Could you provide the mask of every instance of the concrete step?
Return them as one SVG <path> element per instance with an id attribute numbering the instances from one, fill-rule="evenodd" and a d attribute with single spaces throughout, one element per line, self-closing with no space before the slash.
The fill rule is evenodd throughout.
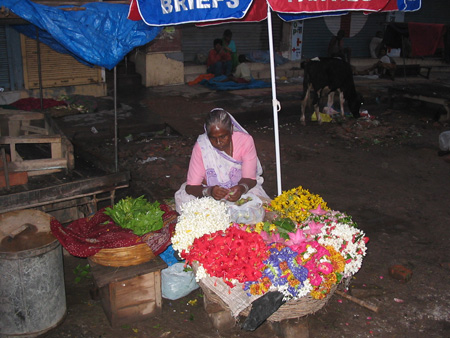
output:
<path id="1" fill-rule="evenodd" d="M 300 76 L 300 73 L 303 73 L 300 68 L 300 61 L 291 61 L 281 65 L 276 66 L 276 76 L 281 77 L 285 76 L 288 77 L 296 77 Z M 184 68 L 184 78 L 186 83 L 195 80 L 199 75 L 206 74 L 207 69 L 206 65 L 200 65 L 185 63 Z M 270 70 L 270 64 L 252 62 L 248 63 L 251 70 L 252 76 L 256 79 L 270 79 L 271 75 Z"/>
<path id="2" fill-rule="evenodd" d="M 398 65 L 408 65 L 419 64 L 424 67 L 432 67 L 432 71 L 450 71 L 450 64 L 445 63 L 442 59 L 426 58 L 404 58 L 398 57 L 394 59 Z M 275 73 L 276 77 L 279 78 L 285 77 L 289 78 L 303 76 L 303 71 L 300 67 L 300 61 L 290 61 L 284 64 L 276 66 Z M 195 80 L 200 74 L 206 74 L 207 65 L 200 65 L 185 63 L 184 68 L 184 75 L 185 83 Z M 252 74 L 255 79 L 267 80 L 271 78 L 270 68 L 270 64 L 252 62 L 249 64 Z M 377 59 L 367 58 L 356 58 L 351 61 L 352 66 L 354 66 L 356 70 L 365 70 L 377 62 Z"/>

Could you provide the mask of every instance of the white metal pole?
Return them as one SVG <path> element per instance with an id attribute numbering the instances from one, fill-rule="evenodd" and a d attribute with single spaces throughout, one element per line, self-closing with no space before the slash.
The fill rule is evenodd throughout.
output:
<path id="1" fill-rule="evenodd" d="M 118 131 L 117 110 L 117 70 L 115 65 L 114 70 L 114 149 L 115 169 L 116 174 L 118 171 Z"/>
<path id="2" fill-rule="evenodd" d="M 275 66 L 273 42 L 272 25 L 271 12 L 270 7 L 268 4 L 267 22 L 268 26 L 269 44 L 270 62 L 272 89 L 272 101 L 274 125 L 275 150 L 276 158 L 277 187 L 277 195 L 281 195 L 282 191 L 281 178 L 280 149 L 279 140 L 279 131 L 278 112 L 281 108 L 280 102 L 276 99 L 276 85 Z"/>

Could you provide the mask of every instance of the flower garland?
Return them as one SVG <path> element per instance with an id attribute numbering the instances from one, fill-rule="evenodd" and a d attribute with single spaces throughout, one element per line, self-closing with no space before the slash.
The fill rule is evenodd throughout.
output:
<path id="1" fill-rule="evenodd" d="M 328 210 L 327 203 L 318 195 L 312 194 L 306 189 L 299 187 L 286 191 L 271 201 L 268 209 L 279 213 L 281 217 L 286 217 L 291 219 L 296 222 L 300 222 L 307 218 L 310 214 L 309 210 L 317 208 L 319 205 L 324 210 Z"/>
<path id="2" fill-rule="evenodd" d="M 199 238 L 205 234 L 214 233 L 214 232 L 227 229 L 230 225 L 230 218 L 226 204 L 209 197 L 196 199 L 183 204 L 182 208 L 182 212 L 178 220 L 176 227 L 176 232 L 172 239 L 172 244 L 174 249 L 180 252 L 184 251 L 189 252 L 190 247 L 196 238 Z"/>
<path id="3" fill-rule="evenodd" d="M 223 231 L 221 230 L 211 234 L 206 234 L 199 238 L 195 239 L 190 251 L 182 251 L 181 256 L 186 259 L 186 263 L 191 264 L 195 261 L 200 262 L 202 269 L 198 268 L 196 277 L 197 281 L 206 276 L 206 273 L 211 276 L 222 278 L 225 283 L 231 287 L 238 283 L 243 283 L 249 280 L 256 280 L 262 276 L 261 269 L 264 266 L 263 261 L 268 258 L 268 253 L 266 245 L 261 237 L 256 233 L 249 233 L 233 226 Z"/>

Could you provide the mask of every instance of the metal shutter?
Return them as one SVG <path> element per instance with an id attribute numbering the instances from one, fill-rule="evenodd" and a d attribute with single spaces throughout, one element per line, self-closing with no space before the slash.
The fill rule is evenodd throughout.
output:
<path id="1" fill-rule="evenodd" d="M 236 44 L 238 54 L 246 54 L 255 50 L 269 50 L 268 35 L 267 20 L 256 23 L 239 23 L 216 25 L 212 26 L 198 27 L 194 25 L 184 25 L 181 27 L 182 33 L 182 50 L 185 62 L 191 62 L 195 60 L 195 56 L 199 53 L 206 55 L 213 46 L 213 40 L 216 38 L 222 38 L 223 33 L 226 29 L 230 29 L 233 34 L 233 39 Z M 274 46 L 275 50 L 279 49 L 281 38 L 282 20 L 273 12 L 272 19 L 272 23 Z"/>
<path id="2" fill-rule="evenodd" d="M 10 88 L 10 75 L 8 59 L 9 59 L 8 55 L 7 44 L 6 34 L 6 30 L 5 26 L 0 26 L 0 87 L 4 89 L 5 90 L 9 90 Z"/>
<path id="3" fill-rule="evenodd" d="M 102 83 L 101 67 L 89 67 L 79 62 L 69 55 L 56 52 L 46 45 L 42 43 L 40 44 L 42 87 L 44 88 L 77 85 L 98 83 Z M 22 50 L 22 59 L 24 71 L 25 89 L 34 89 L 39 88 L 39 73 L 37 49 L 37 44 L 36 40 L 28 38 L 21 34 Z"/>

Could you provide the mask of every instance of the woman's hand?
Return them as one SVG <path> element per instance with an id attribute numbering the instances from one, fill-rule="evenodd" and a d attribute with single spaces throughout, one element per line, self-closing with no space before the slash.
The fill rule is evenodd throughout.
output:
<path id="1" fill-rule="evenodd" d="M 241 185 L 237 185 L 229 189 L 229 192 L 225 199 L 231 202 L 235 202 L 239 200 L 244 192 L 245 188 Z"/>
<path id="2" fill-rule="evenodd" d="M 219 200 L 223 199 L 228 195 L 230 190 L 219 186 L 213 186 L 211 190 L 211 195 L 214 199 Z"/>

